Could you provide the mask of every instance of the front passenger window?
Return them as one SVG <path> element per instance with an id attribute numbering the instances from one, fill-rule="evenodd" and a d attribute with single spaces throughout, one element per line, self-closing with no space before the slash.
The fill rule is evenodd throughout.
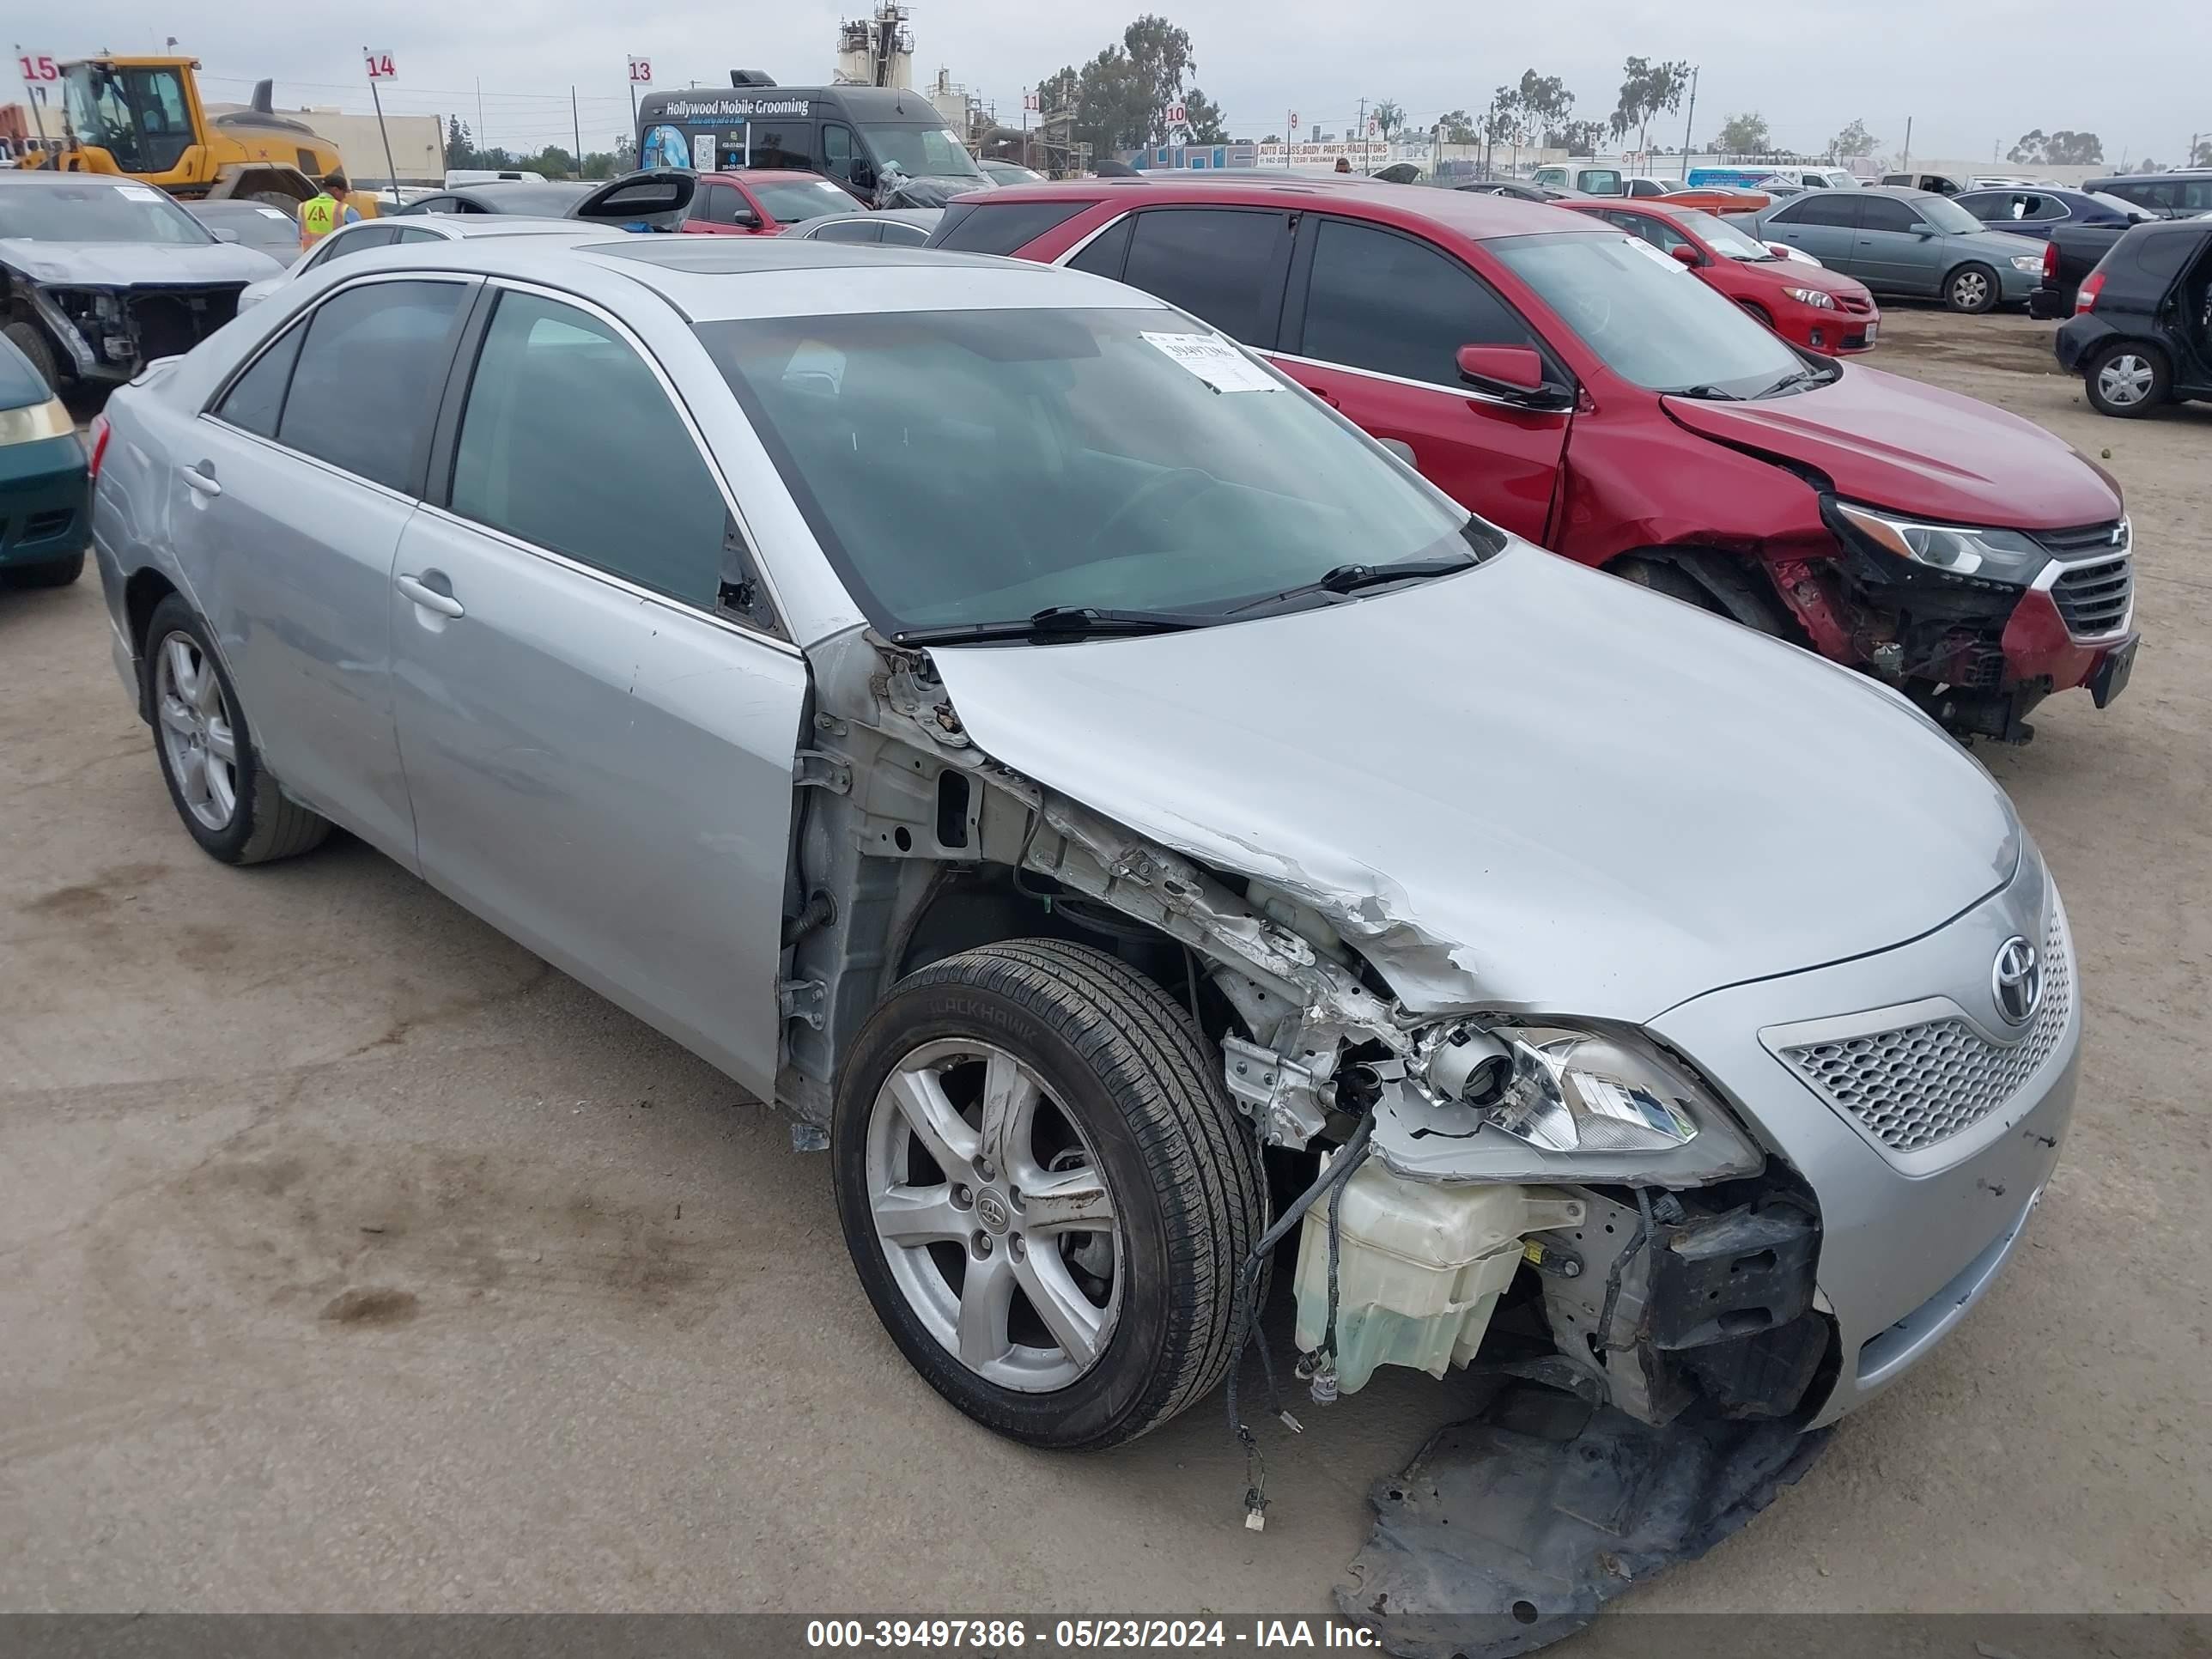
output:
<path id="1" fill-rule="evenodd" d="M 1428 244 L 1393 231 L 1332 218 L 1321 220 L 1311 265 L 1303 337 L 1298 356 L 1459 390 L 1457 353 L 1466 344 L 1537 345 L 1530 331 L 1493 292 L 1462 264 Z M 1376 303 L 1377 293 L 1389 295 L 1389 304 Z"/>
<path id="2" fill-rule="evenodd" d="M 725 502 L 696 442 L 653 372 L 626 341 L 599 319 L 571 306 L 512 290 L 501 295 L 478 356 L 461 423 L 449 502 L 453 512 L 672 598 L 709 610 L 716 602 L 727 516 Z"/>

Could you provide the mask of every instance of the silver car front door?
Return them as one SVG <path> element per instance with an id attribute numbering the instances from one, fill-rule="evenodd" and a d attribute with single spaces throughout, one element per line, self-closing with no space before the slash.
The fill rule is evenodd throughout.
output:
<path id="1" fill-rule="evenodd" d="M 426 877 L 508 933 L 769 1098 L 776 1073 L 780 931 L 793 811 L 793 769 L 808 685 L 804 658 L 771 630 L 724 607 L 724 579 L 743 544 L 720 480 L 665 378 L 628 331 L 603 312 L 529 289 L 506 286 L 488 295 L 469 382 L 449 397 L 451 466 L 403 536 L 392 584 L 398 730 Z"/>
<path id="2" fill-rule="evenodd" d="M 177 455 L 171 538 L 195 601 L 214 629 L 261 755 L 289 792 L 412 867 L 415 836 L 392 726 L 390 584 L 400 531 L 414 511 L 438 399 L 473 282 L 370 278 L 339 289 L 273 339 L 183 434 Z"/>

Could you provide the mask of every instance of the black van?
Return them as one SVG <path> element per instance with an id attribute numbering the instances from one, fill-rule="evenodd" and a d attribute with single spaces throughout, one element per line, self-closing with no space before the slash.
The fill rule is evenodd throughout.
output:
<path id="1" fill-rule="evenodd" d="M 706 173 L 752 167 L 794 168 L 820 172 L 870 198 L 886 168 L 894 166 L 909 179 L 940 184 L 949 194 L 991 187 L 959 137 L 925 96 L 912 90 L 844 85 L 809 88 L 781 88 L 759 70 L 731 70 L 732 89 L 668 91 L 648 94 L 639 104 L 637 137 L 640 168 L 677 167 Z"/>

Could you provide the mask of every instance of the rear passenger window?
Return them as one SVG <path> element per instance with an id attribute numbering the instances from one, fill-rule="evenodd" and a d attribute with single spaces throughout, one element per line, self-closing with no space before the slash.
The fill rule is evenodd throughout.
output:
<path id="1" fill-rule="evenodd" d="M 1340 220 L 1323 219 L 1318 226 L 1299 356 L 1457 389 L 1461 385 L 1455 355 L 1467 344 L 1536 345 L 1534 337 L 1498 296 L 1468 269 L 1443 252 L 1407 235 Z M 1376 304 L 1377 294 L 1389 295 L 1389 304 Z"/>
<path id="2" fill-rule="evenodd" d="M 341 292 L 317 308 L 307 325 L 277 434 L 278 441 L 369 480 L 404 491 L 415 489 L 414 471 L 445 378 L 453 325 L 468 290 L 458 282 L 376 281 Z"/>
<path id="3" fill-rule="evenodd" d="M 1868 230 L 1905 233 L 1913 230 L 1920 222 L 1917 213 L 1905 202 L 1885 197 L 1869 197 L 1861 206 L 1860 227 Z"/>
<path id="4" fill-rule="evenodd" d="M 1163 208 L 1139 213 L 1121 280 L 1196 315 L 1236 340 L 1262 349 L 1272 347 L 1279 295 L 1280 258 L 1288 237 L 1289 215 L 1275 211 Z"/>
<path id="5" fill-rule="evenodd" d="M 956 221 L 948 220 L 936 245 L 942 249 L 1010 256 L 1024 246 L 1093 204 L 1086 202 L 1048 201 L 997 204 L 984 203 Z"/>
<path id="6" fill-rule="evenodd" d="M 1125 217 L 1097 236 L 1079 252 L 1067 261 L 1069 267 L 1118 281 L 1121 276 L 1134 225 L 1133 218 Z"/>
<path id="7" fill-rule="evenodd" d="M 452 511 L 675 599 L 710 609 L 716 598 L 727 514 L 723 500 L 692 436 L 653 373 L 629 343 L 598 319 L 568 306 L 518 292 L 502 294 L 477 360 L 462 420 L 451 492 Z"/>
<path id="8" fill-rule="evenodd" d="M 1774 216 L 1774 222 L 1796 225 L 1850 227 L 1856 222 L 1857 202 L 1853 196 L 1839 192 L 1809 196 L 1789 205 Z"/>
<path id="9" fill-rule="evenodd" d="M 305 333 L 304 326 L 295 325 L 265 351 L 234 384 L 214 412 L 227 423 L 264 437 L 275 437 L 288 380 Z"/>

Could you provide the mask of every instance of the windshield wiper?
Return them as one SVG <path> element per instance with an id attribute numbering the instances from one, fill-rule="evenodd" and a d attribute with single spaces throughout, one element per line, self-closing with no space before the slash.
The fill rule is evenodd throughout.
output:
<path id="1" fill-rule="evenodd" d="M 1479 561 L 1470 554 L 1454 556 L 1411 559 L 1376 565 L 1349 563 L 1334 567 L 1315 580 L 1257 599 L 1232 608 L 1224 614 L 1233 617 L 1319 592 L 1343 594 L 1401 580 L 1418 580 L 1452 574 L 1473 566 Z"/>
<path id="2" fill-rule="evenodd" d="M 1743 400 L 1739 395 L 1711 384 L 1699 384 L 1688 386 L 1671 389 L 1665 394 L 1705 400 L 1733 401 Z"/>
<path id="3" fill-rule="evenodd" d="M 1826 384 L 1832 376 L 1808 368 L 1802 368 L 1791 372 L 1755 395 L 1753 400 L 1764 399 L 1796 386 L 1810 384 Z"/>
<path id="4" fill-rule="evenodd" d="M 953 624 L 902 630 L 891 635 L 896 643 L 917 646 L 1023 639 L 1045 641 L 1105 635 L 1136 635 L 1187 630 L 1212 625 L 1221 618 L 1196 613 L 1054 605 L 1046 607 L 1024 618 Z"/>

